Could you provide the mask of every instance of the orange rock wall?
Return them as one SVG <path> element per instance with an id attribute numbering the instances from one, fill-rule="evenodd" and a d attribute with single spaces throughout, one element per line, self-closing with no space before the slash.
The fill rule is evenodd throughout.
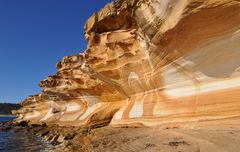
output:
<path id="1" fill-rule="evenodd" d="M 64 57 L 57 65 L 58 73 L 45 79 L 39 84 L 43 89 L 42 93 L 30 97 L 22 102 L 23 108 L 18 111 L 19 120 L 26 120 L 32 123 L 42 123 L 64 125 L 84 126 L 106 124 L 117 127 L 126 126 L 154 126 L 168 124 L 217 120 L 231 118 L 240 116 L 240 43 L 240 1 L 236 0 L 183 0 L 179 1 L 171 0 L 125 0 L 117 7 L 110 3 L 97 13 L 90 17 L 85 26 L 85 36 L 89 43 L 87 50 L 82 53 Z"/>

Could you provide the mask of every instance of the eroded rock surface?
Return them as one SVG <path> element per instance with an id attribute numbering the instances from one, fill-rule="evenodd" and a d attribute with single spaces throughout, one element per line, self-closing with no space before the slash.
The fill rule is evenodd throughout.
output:
<path id="1" fill-rule="evenodd" d="M 153 126 L 169 124 L 209 121 L 236 118 L 240 117 L 240 13 L 240 0 L 234 0 L 131 0 L 126 0 L 108 4 L 101 10 L 90 17 L 85 26 L 85 36 L 89 43 L 87 49 L 82 53 L 64 57 L 57 65 L 58 73 L 45 79 L 39 84 L 43 89 L 42 93 L 30 97 L 20 104 L 24 107 L 17 112 L 19 116 L 18 121 L 27 121 L 33 124 L 45 123 L 66 126 L 93 126 L 107 124 L 117 127 L 126 126 Z"/>

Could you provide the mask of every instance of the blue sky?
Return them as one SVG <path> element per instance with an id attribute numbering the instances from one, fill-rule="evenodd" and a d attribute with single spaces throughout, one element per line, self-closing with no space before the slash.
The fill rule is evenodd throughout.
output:
<path id="1" fill-rule="evenodd" d="M 111 0 L 0 0 L 0 102 L 18 102 L 24 99 L 28 96 L 40 92 L 41 88 L 38 87 L 38 83 L 49 75 L 56 73 L 55 64 L 65 56 L 80 52 L 85 49 L 87 44 L 84 38 L 84 31 L 83 27 L 87 19 Z"/>

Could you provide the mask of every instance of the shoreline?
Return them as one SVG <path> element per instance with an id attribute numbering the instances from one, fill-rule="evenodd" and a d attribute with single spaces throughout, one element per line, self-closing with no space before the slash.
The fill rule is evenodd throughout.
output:
<path id="1" fill-rule="evenodd" d="M 0 114 L 0 117 L 18 117 L 15 115 L 8 115 Z"/>
<path id="2" fill-rule="evenodd" d="M 31 124 L 23 121 L 19 123 L 8 122 L 2 126 L 5 131 L 23 132 L 27 132 L 36 138 L 41 139 L 45 147 L 43 147 L 49 151 L 64 151 L 75 152 L 82 151 L 80 152 L 97 151 L 158 151 L 161 149 L 163 152 L 168 151 L 174 152 L 185 151 L 199 151 L 201 148 L 204 151 L 221 151 L 223 148 L 230 152 L 235 152 L 238 148 L 238 140 L 240 136 L 240 129 L 222 125 L 220 122 L 212 124 L 211 122 L 204 122 L 204 127 L 199 123 L 199 127 L 188 129 L 181 127 L 172 127 L 167 128 L 163 127 L 143 128 L 115 128 L 108 125 L 99 127 L 85 127 L 63 126 L 41 124 L 43 125 Z M 238 119 L 234 119 L 231 123 L 238 122 Z M 210 139 L 212 144 L 207 144 Z M 221 141 L 226 142 L 223 146 Z M 219 127 L 220 123 L 223 128 Z"/>
<path id="3" fill-rule="evenodd" d="M 7 122 L 0 122 L 0 142 L 4 144 L 1 144 L 0 147 L 0 151 L 4 150 L 5 151 L 48 151 L 48 147 L 50 147 L 46 141 L 41 137 L 39 137 L 35 135 L 31 132 L 29 127 L 27 127 L 27 124 L 21 123 L 14 123 L 13 121 L 9 121 Z"/>

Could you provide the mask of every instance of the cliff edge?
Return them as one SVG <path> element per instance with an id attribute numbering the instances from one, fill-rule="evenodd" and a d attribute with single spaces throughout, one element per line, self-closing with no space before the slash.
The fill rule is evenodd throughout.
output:
<path id="1" fill-rule="evenodd" d="M 228 122 L 239 118 L 240 114 L 240 8 L 240 0 L 136 0 L 135 0 L 123 0 L 107 4 L 104 8 L 90 17 L 85 26 L 85 36 L 88 42 L 88 48 L 82 53 L 64 57 L 57 65 L 58 72 L 44 80 L 39 84 L 42 88 L 42 92 L 27 99 L 21 103 L 22 108 L 17 111 L 18 117 L 17 121 L 26 121 L 32 124 L 41 124 L 65 126 L 96 126 L 109 124 L 114 127 L 173 126 L 182 125 L 186 127 L 195 127 L 204 122 L 229 125 Z M 230 127 L 238 127 L 239 124 L 232 123 Z"/>

